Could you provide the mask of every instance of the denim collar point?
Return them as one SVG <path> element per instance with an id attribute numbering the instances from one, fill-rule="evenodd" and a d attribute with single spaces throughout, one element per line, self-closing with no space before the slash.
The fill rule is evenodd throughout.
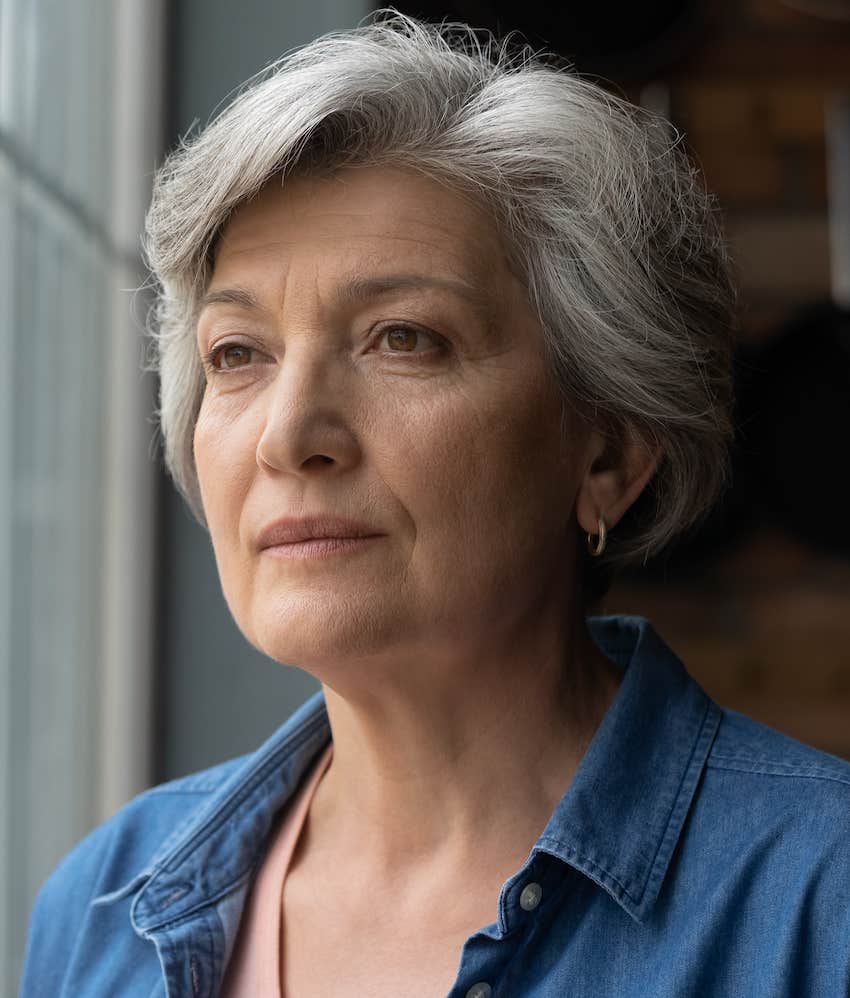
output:
<path id="1" fill-rule="evenodd" d="M 720 723 L 721 712 L 643 617 L 631 616 L 589 618 L 589 633 L 608 656 L 625 670 L 621 685 L 593 738 L 570 785 L 535 847 L 575 868 L 605 890 L 637 923 L 645 921 L 656 901 Z"/>
<path id="2" fill-rule="evenodd" d="M 237 888 L 254 872 L 264 852 L 277 812 L 293 793 L 300 780 L 330 738 L 330 728 L 322 690 L 310 697 L 260 748 L 242 763 L 194 816 L 163 844 L 151 864 L 151 870 L 133 901 L 132 916 L 138 931 L 149 932 L 188 916 L 195 909 L 214 903 Z"/>

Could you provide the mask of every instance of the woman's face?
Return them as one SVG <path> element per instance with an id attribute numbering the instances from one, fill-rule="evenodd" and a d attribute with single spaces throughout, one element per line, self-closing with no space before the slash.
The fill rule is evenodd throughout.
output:
<path id="1" fill-rule="evenodd" d="M 572 570 L 576 528 L 572 511 L 584 462 L 586 434 L 578 425 L 565 442 L 560 431 L 561 402 L 544 358 L 541 333 L 521 285 L 508 268 L 495 227 L 478 207 L 416 172 L 386 167 L 343 170 L 331 177 L 273 183 L 233 215 L 223 232 L 196 337 L 201 356 L 213 355 L 194 438 L 194 451 L 204 507 L 225 597 L 239 628 L 256 647 L 280 662 L 299 665 L 324 679 L 356 658 L 393 663 L 414 652 L 420 662 L 445 650 L 488 647 L 531 619 Z M 365 523 L 378 536 L 324 557 L 293 549 L 259 549 L 258 534 L 279 518 L 336 515 Z"/>

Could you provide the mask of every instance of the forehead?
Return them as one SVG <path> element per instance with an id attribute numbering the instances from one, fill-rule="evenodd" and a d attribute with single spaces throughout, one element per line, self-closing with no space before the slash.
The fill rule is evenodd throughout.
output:
<path id="1" fill-rule="evenodd" d="M 213 283 L 228 273 L 270 260 L 295 262 L 308 257 L 326 269 L 336 262 L 381 265 L 413 263 L 431 270 L 453 274 L 477 284 L 494 284 L 507 276 L 507 263 L 500 234 L 485 210 L 467 197 L 413 170 L 386 166 L 347 168 L 328 176 L 279 178 L 269 181 L 253 199 L 237 209 L 222 231 L 216 249 Z"/>

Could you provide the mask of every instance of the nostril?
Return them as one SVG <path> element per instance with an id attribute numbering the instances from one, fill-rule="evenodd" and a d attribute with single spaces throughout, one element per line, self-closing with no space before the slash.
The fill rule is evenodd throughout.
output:
<path id="1" fill-rule="evenodd" d="M 334 463 L 334 459 L 330 456 L 319 454 L 314 454 L 304 462 L 305 466 L 321 463 L 322 464 L 330 464 Z"/>

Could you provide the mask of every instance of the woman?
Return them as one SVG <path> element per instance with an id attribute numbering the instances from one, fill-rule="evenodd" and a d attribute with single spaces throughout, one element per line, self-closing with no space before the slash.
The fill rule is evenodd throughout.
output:
<path id="1" fill-rule="evenodd" d="M 698 519 L 724 486 L 729 426 L 732 292 L 712 206 L 663 124 L 531 54 L 479 45 L 468 28 L 438 29 L 392 13 L 363 27 L 324 37 L 285 59 L 161 168 L 148 221 L 147 253 L 159 287 L 155 332 L 166 462 L 195 515 L 209 530 L 226 601 L 245 638 L 270 657 L 309 670 L 323 686 L 256 754 L 147 792 L 87 838 L 48 879 L 33 914 L 22 994 L 58 996 L 506 996 L 834 996 L 850 994 L 850 765 L 714 705 L 644 619 L 586 615 L 618 566 L 647 556 Z"/>

